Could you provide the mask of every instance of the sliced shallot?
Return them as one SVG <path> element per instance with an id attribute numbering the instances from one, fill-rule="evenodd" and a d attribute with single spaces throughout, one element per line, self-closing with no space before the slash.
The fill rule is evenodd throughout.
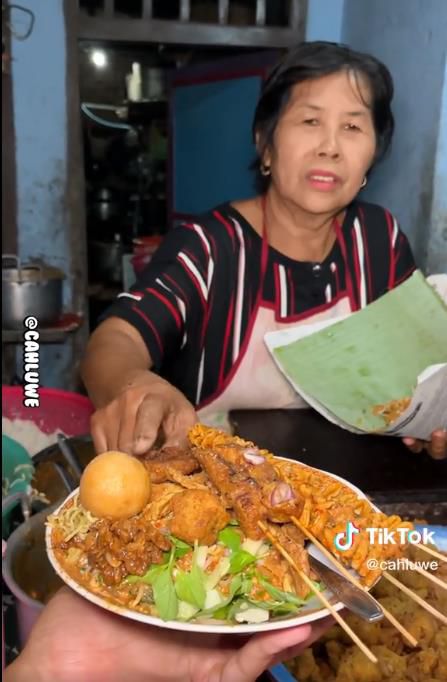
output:
<path id="1" fill-rule="evenodd" d="M 254 448 L 248 448 L 244 450 L 243 455 L 246 461 L 252 464 L 256 465 L 261 464 L 265 462 L 265 458 L 259 453 L 258 449 Z"/>
<path id="2" fill-rule="evenodd" d="M 276 485 L 271 494 L 270 502 L 272 506 L 275 506 L 293 500 L 295 496 L 292 489 L 290 485 L 284 482 L 281 482 Z"/>

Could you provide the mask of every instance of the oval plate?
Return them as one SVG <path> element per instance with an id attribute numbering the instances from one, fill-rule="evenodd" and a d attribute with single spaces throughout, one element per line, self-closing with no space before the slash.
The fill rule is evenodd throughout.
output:
<path id="1" fill-rule="evenodd" d="M 133 620 L 162 628 L 189 632 L 225 634 L 247 634 L 277 630 L 298 626 L 324 618 L 330 614 L 329 610 L 320 606 L 320 602 L 315 596 L 309 599 L 301 609 L 299 615 L 277 619 L 258 624 L 214 624 L 210 621 L 202 622 L 162 621 L 162 619 L 115 604 L 89 590 L 74 580 L 64 569 L 56 557 L 51 544 L 52 527 L 47 526 L 45 535 L 46 549 L 50 561 L 55 571 L 65 583 L 80 595 L 89 601 L 109 611 Z M 366 495 L 355 486 L 339 476 L 320 470 L 315 469 L 346 485 L 362 499 L 367 499 Z M 329 591 L 325 590 L 323 594 L 327 597 L 336 611 L 343 609 L 344 605 L 340 602 L 336 602 Z M 324 555 L 313 545 L 311 554 L 324 563 L 331 565 Z M 69 495 L 53 514 L 56 515 L 68 501 L 78 494 L 79 488 Z M 278 457 L 277 459 L 293 462 L 309 468 L 313 468 L 288 458 Z M 371 507 L 377 511 L 379 510 L 371 503 Z"/>

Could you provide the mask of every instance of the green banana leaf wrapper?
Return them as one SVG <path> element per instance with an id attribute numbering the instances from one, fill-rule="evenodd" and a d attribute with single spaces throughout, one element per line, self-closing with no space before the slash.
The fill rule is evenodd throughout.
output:
<path id="1" fill-rule="evenodd" d="M 447 306 L 441 295 L 420 271 L 416 271 L 409 279 L 360 311 L 339 319 L 307 325 L 302 324 L 293 329 L 266 334 L 265 342 L 279 368 L 304 400 L 331 421 L 351 431 L 359 433 L 378 433 L 426 438 L 437 428 L 447 428 Z M 441 275 L 438 280 L 446 289 L 447 276 Z"/>

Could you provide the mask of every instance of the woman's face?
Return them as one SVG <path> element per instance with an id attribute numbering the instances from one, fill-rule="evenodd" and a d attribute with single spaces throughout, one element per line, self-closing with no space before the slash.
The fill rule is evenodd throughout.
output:
<path id="1" fill-rule="evenodd" d="M 263 161 L 271 167 L 272 184 L 282 198 L 293 203 L 309 213 L 318 214 L 340 210 L 350 203 L 358 192 L 366 174 L 373 161 L 376 145 L 376 137 L 371 112 L 367 105 L 371 96 L 368 84 L 360 75 L 356 80 L 353 74 L 344 71 L 305 82 L 294 86 L 289 100 L 275 130 L 273 148 L 266 152 Z"/>

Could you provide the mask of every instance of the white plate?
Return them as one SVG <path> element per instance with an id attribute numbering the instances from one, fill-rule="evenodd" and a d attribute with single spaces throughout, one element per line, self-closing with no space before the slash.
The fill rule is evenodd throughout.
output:
<path id="1" fill-rule="evenodd" d="M 47 554 L 54 569 L 63 581 L 76 592 L 91 602 L 109 611 L 123 616 L 130 619 L 158 627 L 189 632 L 206 633 L 237 634 L 245 634 L 284 629 L 312 622 L 330 615 L 329 609 L 320 608 L 320 602 L 316 597 L 312 597 L 301 609 L 299 615 L 270 621 L 258 624 L 236 624 L 232 625 L 216 624 L 209 622 L 196 623 L 176 621 L 163 621 L 162 619 L 111 603 L 102 597 L 91 592 L 71 578 L 63 568 L 57 559 L 51 546 L 51 538 L 52 528 L 47 525 L 45 537 Z M 340 477 L 321 470 L 317 470 L 339 481 L 351 489 L 362 499 L 366 499 L 366 495 L 356 487 L 344 479 Z M 311 554 L 324 563 L 334 568 L 322 553 L 313 545 Z M 78 494 L 79 487 L 69 495 L 53 514 L 57 515 L 61 508 L 72 498 Z M 340 601 L 332 604 L 334 609 L 338 611 L 345 607 Z M 328 599 L 332 599 L 331 593 L 327 589 L 323 593 Z M 278 457 L 283 460 L 304 465 L 291 459 Z M 372 508 L 379 511 L 375 506 L 371 504 Z"/>

